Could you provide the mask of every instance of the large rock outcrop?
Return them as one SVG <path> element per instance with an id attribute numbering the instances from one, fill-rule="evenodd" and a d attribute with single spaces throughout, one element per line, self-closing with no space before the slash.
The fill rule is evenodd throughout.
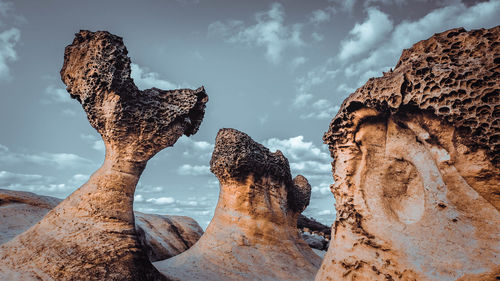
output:
<path id="1" fill-rule="evenodd" d="M 167 215 L 147 214 L 135 211 L 135 228 L 138 235 L 142 247 L 151 261 L 157 261 L 172 257 L 190 248 L 202 235 L 203 231 L 196 221 L 191 218 L 183 216 Z M 58 198 L 47 196 L 43 196 L 28 192 L 16 191 L 0 189 L 0 245 L 5 243 L 27 230 L 41 220 L 48 212 L 59 204 L 62 200 Z"/>
<path id="2" fill-rule="evenodd" d="M 324 137 L 334 159 L 333 166 L 335 182 L 333 188 L 336 201 L 337 216 L 330 248 L 315 280 L 500 280 L 500 132 L 499 128 L 500 106 L 500 27 L 494 28 L 469 31 L 459 28 L 440 33 L 404 51 L 395 69 L 382 77 L 370 80 L 346 99 Z"/>
<path id="3" fill-rule="evenodd" d="M 313 280 L 321 260 L 301 238 L 297 228 L 297 216 L 304 210 L 309 202 L 311 190 L 307 180 L 301 176 L 292 181 L 288 161 L 279 150 L 273 154 L 266 148 L 252 140 L 248 135 L 233 129 L 222 129 L 218 133 L 210 164 L 211 170 L 220 180 L 220 194 L 215 214 L 205 233 L 195 245 L 184 253 L 167 260 L 155 263 L 156 267 L 167 276 L 176 280 Z"/>
<path id="4" fill-rule="evenodd" d="M 203 118 L 205 105 L 208 99 L 203 88 L 167 91 L 154 88 L 142 91 L 137 88 L 130 76 L 130 58 L 121 38 L 106 32 L 79 31 L 72 44 L 66 47 L 61 77 L 72 97 L 81 103 L 91 124 L 102 136 L 106 149 L 106 156 L 103 164 L 90 178 L 87 182 L 52 210 L 38 223 L 22 234 L 0 247 L 0 276 L 5 279 L 20 280 L 40 279 L 45 280 L 164 280 L 167 279 L 154 268 L 140 245 L 136 231 L 132 206 L 136 184 L 149 159 L 163 148 L 173 145 L 180 136 L 195 134 Z"/>

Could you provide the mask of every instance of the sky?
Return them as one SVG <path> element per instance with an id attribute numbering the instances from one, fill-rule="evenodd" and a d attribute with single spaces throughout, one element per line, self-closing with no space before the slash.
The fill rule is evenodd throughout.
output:
<path id="1" fill-rule="evenodd" d="M 478 1 L 440 0 L 436 1 L 416 0 L 313 0 L 254 1 L 214 0 L 84 1 L 62 0 L 0 0 L 0 188 L 27 191 L 64 198 L 81 186 L 104 160 L 104 147 L 99 135 L 89 124 L 79 102 L 71 99 L 59 77 L 65 47 L 72 42 L 75 33 L 82 29 L 94 31 L 105 30 L 123 37 L 132 61 L 132 77 L 141 90 L 153 87 L 168 89 L 204 86 L 209 96 L 205 117 L 197 134 L 188 138 L 184 136 L 172 147 L 166 148 L 149 161 L 136 190 L 134 208 L 142 212 L 191 216 L 205 229 L 213 215 L 219 192 L 218 179 L 209 172 L 209 162 L 216 134 L 220 128 L 234 128 L 244 132 L 273 151 L 279 148 L 289 160 L 293 176 L 301 174 L 307 177 L 312 186 L 311 203 L 304 213 L 330 225 L 335 219 L 334 198 L 329 188 L 333 181 L 329 151 L 322 141 L 322 136 L 345 98 L 372 77 L 377 77 L 395 66 L 402 50 L 438 32 L 457 27 L 469 29 L 489 28 L 500 24 L 500 0 Z"/>

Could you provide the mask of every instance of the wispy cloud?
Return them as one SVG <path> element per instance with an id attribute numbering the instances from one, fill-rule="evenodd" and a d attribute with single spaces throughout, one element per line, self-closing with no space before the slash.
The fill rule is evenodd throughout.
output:
<path id="1" fill-rule="evenodd" d="M 180 175 L 189 176 L 198 176 L 211 175 L 210 171 L 210 167 L 206 165 L 198 165 L 184 164 L 178 168 L 178 172 Z"/>
<path id="2" fill-rule="evenodd" d="M 12 3 L 3 1 L 0 0 L 0 67 L 0 80 L 5 79 L 11 78 L 10 73 L 10 68 L 9 64 L 17 60 L 18 56 L 15 47 L 19 43 L 21 36 L 21 32 L 18 28 L 11 26 L 5 24 L 5 20 L 15 18 L 13 14 L 13 7 Z"/>
<path id="3" fill-rule="evenodd" d="M 377 43 L 381 42 L 388 33 L 392 30 L 393 25 L 388 15 L 375 8 L 368 8 L 367 12 L 368 16 L 366 20 L 362 23 L 357 23 L 349 33 L 349 38 L 342 41 L 339 56 L 340 60 L 346 60 L 352 57 L 365 53 L 374 47 Z"/>
<path id="4" fill-rule="evenodd" d="M 60 88 L 53 85 L 48 85 L 44 93 L 46 98 L 42 100 L 42 102 L 47 103 L 71 103 L 72 101 L 70 95 L 64 88 Z"/>
<path id="5" fill-rule="evenodd" d="M 161 79 L 159 73 L 149 71 L 147 68 L 139 66 L 138 64 L 132 63 L 131 66 L 131 76 L 134 80 L 134 81 L 138 88 L 142 89 L 142 90 L 151 88 L 155 87 L 164 90 L 168 90 L 181 88 L 180 85 L 164 79 Z"/>
<path id="6" fill-rule="evenodd" d="M 8 147 L 0 144 L 0 164 L 8 165 L 11 164 L 32 164 L 48 166 L 52 166 L 58 169 L 67 169 L 80 168 L 84 167 L 86 168 L 95 166 L 92 160 L 70 153 L 49 153 L 45 152 L 29 153 L 19 153 L 10 151 Z"/>
<path id="7" fill-rule="evenodd" d="M 275 64 L 281 62 L 282 54 L 286 49 L 294 47 L 296 48 L 304 45 L 301 35 L 302 24 L 285 25 L 285 13 L 282 4 L 278 3 L 273 3 L 268 11 L 255 13 L 255 18 L 256 24 L 245 26 L 244 22 L 237 20 L 229 20 L 224 22 L 218 21 L 209 25 L 208 30 L 209 35 L 215 35 L 224 38 L 227 42 L 234 43 L 242 43 L 251 46 L 263 47 L 266 51 L 265 55 L 266 59 Z"/>
<path id="8" fill-rule="evenodd" d="M 403 49 L 408 48 L 415 43 L 421 40 L 426 39 L 435 33 L 444 31 L 448 29 L 461 26 L 470 29 L 485 27 L 491 27 L 498 24 L 498 16 L 500 13 L 500 1 L 496 0 L 478 3 L 471 6 L 467 6 L 459 1 L 455 2 L 445 7 L 436 9 L 430 12 L 423 17 L 414 21 L 405 20 L 396 25 L 386 36 L 386 40 L 379 42 L 376 46 L 372 46 L 371 51 L 357 61 L 350 59 L 353 56 L 347 56 L 349 64 L 344 71 L 347 78 L 358 77 L 357 81 L 358 85 L 364 83 L 368 78 L 381 75 L 381 71 L 386 71 L 395 65 Z M 368 15 L 366 22 L 370 22 L 370 15 Z M 381 19 L 389 16 L 378 15 Z"/>

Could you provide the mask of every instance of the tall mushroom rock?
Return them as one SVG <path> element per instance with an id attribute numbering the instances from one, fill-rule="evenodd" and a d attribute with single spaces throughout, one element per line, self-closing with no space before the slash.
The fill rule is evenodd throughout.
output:
<path id="1" fill-rule="evenodd" d="M 301 238 L 297 228 L 297 217 L 308 205 L 311 192 L 310 186 L 305 178 L 300 175 L 292 182 L 288 161 L 279 150 L 273 154 L 266 148 L 252 140 L 248 135 L 233 129 L 221 129 L 217 136 L 214 150 L 210 164 L 211 170 L 220 180 L 220 194 L 215 214 L 205 233 L 195 245 L 185 252 L 170 259 L 155 263 L 156 267 L 167 276 L 177 280 L 313 280 L 321 260 Z"/>
<path id="2" fill-rule="evenodd" d="M 79 31 L 72 44 L 66 47 L 61 77 L 72 97 L 81 103 L 91 124 L 102 136 L 106 149 L 106 156 L 103 164 L 88 181 L 51 211 L 38 223 L 22 234 L 0 247 L 0 278 L 18 280 L 38 279 L 47 280 L 166 280 L 152 265 L 140 246 L 134 226 L 133 200 L 136 185 L 142 172 L 150 158 L 165 147 L 172 146 L 180 136 L 195 134 L 204 116 L 205 103 L 208 99 L 203 87 L 196 90 L 187 89 L 167 91 L 154 88 L 142 91 L 138 90 L 130 76 L 130 60 L 121 38 L 104 31 L 95 32 Z"/>
<path id="3" fill-rule="evenodd" d="M 335 183 L 333 190 L 336 200 L 337 217 L 332 232 L 332 240 L 316 280 L 497 280 L 500 276 L 500 134 L 499 126 L 500 106 L 500 27 L 469 31 L 459 28 L 440 33 L 405 50 L 394 70 L 379 78 L 372 79 L 345 100 L 324 138 L 332 153 Z"/>

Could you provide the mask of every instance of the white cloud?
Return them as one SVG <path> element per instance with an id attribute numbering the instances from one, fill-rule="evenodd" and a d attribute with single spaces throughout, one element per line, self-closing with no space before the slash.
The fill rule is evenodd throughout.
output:
<path id="1" fill-rule="evenodd" d="M 305 141 L 303 136 L 299 136 L 286 139 L 271 138 L 262 142 L 264 146 L 268 147 L 272 151 L 278 150 L 282 151 L 289 161 L 291 170 L 295 174 L 302 174 L 308 177 L 314 175 L 324 175 L 331 178 L 331 168 L 330 161 L 331 161 L 326 145 L 317 146 L 311 142 Z"/>
<path id="2" fill-rule="evenodd" d="M 301 38 L 301 24 L 287 25 L 284 24 L 285 14 L 282 4 L 278 3 L 273 3 L 268 11 L 264 12 L 259 12 L 255 14 L 255 25 L 245 26 L 242 21 L 231 20 L 224 22 L 217 21 L 209 25 L 208 29 L 209 35 L 217 35 L 222 37 L 231 43 L 241 43 L 252 46 L 262 47 L 266 49 L 265 57 L 271 62 L 276 64 L 280 62 L 284 50 L 288 48 L 295 47 L 295 48 L 303 46 L 304 42 Z"/>
<path id="3" fill-rule="evenodd" d="M 45 94 L 47 97 L 47 99 L 43 100 L 46 103 L 68 103 L 72 102 L 70 95 L 65 89 L 56 87 L 53 85 L 49 85 L 45 90 Z"/>
<path id="4" fill-rule="evenodd" d="M 388 15 L 375 8 L 368 8 L 367 11 L 368 16 L 365 22 L 361 23 L 356 23 L 353 29 L 349 33 L 349 37 L 341 42 L 341 47 L 339 57 L 342 60 L 346 60 L 352 57 L 363 54 L 373 48 L 378 43 L 383 40 L 386 35 L 392 30 L 393 25 Z"/>
<path id="5" fill-rule="evenodd" d="M 199 176 L 206 175 L 210 175 L 210 167 L 206 165 L 197 165 L 185 164 L 181 166 L 177 170 L 180 175 Z"/>
<path id="6" fill-rule="evenodd" d="M 134 80 L 135 84 L 142 90 L 151 88 L 155 87 L 164 90 L 178 89 L 182 87 L 181 86 L 172 82 L 162 79 L 161 79 L 159 74 L 155 72 L 150 72 L 147 68 L 138 66 L 140 65 L 133 63 L 131 65 L 131 76 Z"/>
<path id="7" fill-rule="evenodd" d="M 336 4 L 342 11 L 352 13 L 355 5 L 356 4 L 356 0 L 329 0 L 329 2 L 332 2 Z"/>
<path id="8" fill-rule="evenodd" d="M 338 111 L 340 108 L 340 106 L 331 104 L 331 102 L 325 99 L 320 99 L 311 104 L 311 112 L 303 114 L 302 113 L 299 117 L 302 119 L 332 119 Z"/>
<path id="9" fill-rule="evenodd" d="M 320 9 L 313 11 L 310 17 L 309 21 L 314 24 L 316 25 L 322 23 L 330 21 L 332 15 L 336 12 L 335 8 L 331 7 L 328 7 L 324 9 Z"/>
<path id="10" fill-rule="evenodd" d="M 90 160 L 86 158 L 74 154 L 68 153 L 49 153 L 45 152 L 28 154 L 26 153 L 18 153 L 10 151 L 6 146 L 0 145 L 0 164 L 8 165 L 9 164 L 34 164 L 48 166 L 52 166 L 58 169 L 67 169 L 87 167 L 93 167 L 94 163 Z"/>
<path id="11" fill-rule="evenodd" d="M 311 192 L 313 193 L 317 193 L 323 195 L 331 194 L 330 185 L 331 184 L 325 183 L 319 183 L 321 184 L 312 187 Z M 331 169 L 331 166 L 330 167 Z"/>
<path id="12" fill-rule="evenodd" d="M 300 56 L 301 57 L 297 57 L 292 60 L 290 64 L 292 69 L 293 70 L 294 70 L 301 65 L 302 65 L 308 60 L 304 57 Z"/>
<path id="13" fill-rule="evenodd" d="M 81 137 L 82 139 L 91 143 L 93 149 L 99 151 L 104 152 L 105 150 L 105 145 L 101 137 L 97 135 L 86 134 L 82 134 Z"/>
<path id="14" fill-rule="evenodd" d="M 26 191 L 63 198 L 70 194 L 73 191 L 87 181 L 88 175 L 77 174 L 73 176 L 66 182 L 60 182 L 55 177 L 35 174 L 31 174 L 15 173 L 7 171 L 0 171 L 0 188 L 21 191 Z"/>
<path id="15" fill-rule="evenodd" d="M 177 201 L 172 197 L 162 197 L 158 198 L 151 198 L 146 200 L 146 202 L 152 203 L 158 205 L 167 205 L 175 203 Z"/>
<path id="16" fill-rule="evenodd" d="M 299 161 L 310 160 L 323 161 L 330 162 L 330 157 L 326 150 L 325 144 L 320 147 L 316 146 L 313 142 L 304 141 L 304 137 L 301 135 L 297 136 L 286 139 L 270 138 L 262 143 L 272 151 L 278 150 L 282 151 L 287 158 L 291 161 Z"/>
<path id="17" fill-rule="evenodd" d="M 215 145 L 205 141 L 196 141 L 189 137 L 183 136 L 174 144 L 175 149 L 179 149 L 183 151 L 182 156 L 188 159 L 196 158 L 198 161 L 208 163 L 211 157 L 212 152 Z"/>
<path id="18" fill-rule="evenodd" d="M 14 14 L 13 9 L 13 3 L 7 2 L 0 0 L 0 80 L 5 79 L 10 79 L 10 69 L 9 64 L 17 60 L 18 56 L 15 47 L 19 42 L 21 35 L 21 33 L 19 29 L 15 27 L 5 25 L 5 19 L 18 21 L 22 18 Z"/>
<path id="19" fill-rule="evenodd" d="M 459 1 L 442 8 L 435 9 L 423 17 L 415 21 L 403 21 L 395 26 L 391 34 L 387 36 L 389 38 L 383 41 L 366 56 L 355 62 L 351 62 L 349 66 L 345 68 L 344 72 L 347 77 L 358 77 L 358 84 L 364 83 L 368 78 L 381 75 L 382 71 L 387 71 L 396 64 L 397 60 L 401 54 L 403 49 L 411 47 L 415 43 L 421 40 L 427 39 L 435 33 L 442 32 L 449 29 L 461 26 L 469 30 L 482 27 L 488 28 L 499 24 L 498 17 L 500 13 L 500 1 L 496 0 L 478 3 L 471 6 L 467 6 Z"/>
<path id="20" fill-rule="evenodd" d="M 21 33 L 19 29 L 15 28 L 10 28 L 0 32 L 0 79 L 6 79 L 10 78 L 10 74 L 9 63 L 17 60 L 18 58 L 17 53 L 15 49 L 16 44 L 19 42 Z"/>
<path id="21" fill-rule="evenodd" d="M 324 40 L 324 35 L 320 34 L 316 32 L 313 32 L 311 35 L 312 39 L 316 41 L 316 42 L 320 42 Z"/>

